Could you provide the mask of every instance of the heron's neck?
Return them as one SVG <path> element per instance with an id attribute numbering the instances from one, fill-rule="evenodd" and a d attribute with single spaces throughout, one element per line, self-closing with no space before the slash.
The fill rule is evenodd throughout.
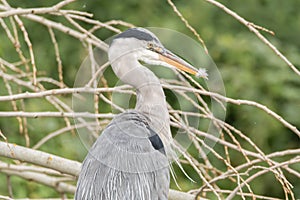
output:
<path id="1" fill-rule="evenodd" d="M 152 128 L 157 132 L 163 132 L 159 135 L 170 136 L 169 119 L 169 115 L 166 101 L 164 92 L 159 80 L 154 74 L 154 73 L 147 69 L 146 68 L 143 74 L 144 76 L 144 82 L 138 86 L 136 86 L 137 95 L 136 110 L 144 114 L 149 117 Z"/>
<path id="2" fill-rule="evenodd" d="M 155 77 L 158 81 L 154 83 L 153 81 L 149 82 L 146 82 L 142 85 L 140 87 L 136 88 L 137 94 L 136 110 L 137 110 L 151 117 L 155 117 L 162 120 L 165 118 L 169 119 L 168 111 L 164 93 L 161 85 L 156 77 Z"/>
<path id="3" fill-rule="evenodd" d="M 169 116 L 166 102 L 164 93 L 161 85 L 159 80 L 154 73 L 144 66 L 139 63 L 135 57 L 131 54 L 127 54 L 126 56 L 123 56 L 115 60 L 115 62 L 111 62 L 112 67 L 116 75 L 125 83 L 129 84 L 135 88 L 137 92 L 136 110 L 147 116 L 149 118 L 151 127 L 162 137 L 167 137 L 165 138 L 161 138 L 165 141 L 171 138 L 169 123 Z"/>

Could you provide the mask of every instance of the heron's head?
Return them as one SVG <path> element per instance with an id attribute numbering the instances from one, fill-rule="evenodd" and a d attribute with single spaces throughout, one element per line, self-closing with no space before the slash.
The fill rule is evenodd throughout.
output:
<path id="1" fill-rule="evenodd" d="M 109 59 L 111 63 L 115 62 L 119 60 L 125 61 L 130 58 L 139 61 L 152 65 L 158 65 L 167 67 L 171 68 L 175 68 L 203 78 L 207 78 L 207 72 L 203 69 L 197 69 L 164 47 L 159 40 L 153 33 L 146 29 L 142 28 L 131 28 L 117 35 L 113 40 L 109 48 Z M 125 60 L 121 59 L 125 57 Z"/>

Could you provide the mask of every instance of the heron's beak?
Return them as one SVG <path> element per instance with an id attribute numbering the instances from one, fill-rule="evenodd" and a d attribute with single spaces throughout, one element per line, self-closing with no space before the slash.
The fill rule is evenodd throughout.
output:
<path id="1" fill-rule="evenodd" d="M 168 50 L 165 49 L 165 51 L 159 54 L 159 58 L 160 60 L 169 64 L 177 68 L 178 69 L 196 76 L 199 77 L 201 77 L 205 79 L 208 79 L 208 74 L 207 74 L 205 69 L 197 69 L 179 57 Z"/>

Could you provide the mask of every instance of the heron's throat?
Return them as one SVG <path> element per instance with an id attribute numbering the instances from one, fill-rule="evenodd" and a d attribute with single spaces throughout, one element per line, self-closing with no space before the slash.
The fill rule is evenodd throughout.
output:
<path id="1" fill-rule="evenodd" d="M 115 73 L 124 83 L 129 84 L 135 88 L 137 93 L 137 98 L 136 105 L 135 109 L 139 112 L 147 116 L 150 120 L 150 124 L 154 130 L 162 135 L 168 135 L 168 137 L 172 137 L 171 136 L 169 125 L 169 115 L 165 98 L 164 92 L 159 80 L 151 70 L 144 66 L 140 64 L 136 58 L 132 54 L 128 54 L 115 60 L 113 58 L 109 58 L 115 62 L 111 62 L 112 67 Z"/>
<path id="2" fill-rule="evenodd" d="M 154 111 L 161 112 L 168 112 L 164 93 L 160 83 L 156 83 L 155 85 L 151 85 L 154 83 L 148 85 L 146 84 L 143 86 L 136 89 L 137 95 L 136 109 L 143 112 L 148 113 L 153 113 Z"/>
<path id="3" fill-rule="evenodd" d="M 163 141 L 169 140 L 171 136 L 170 132 L 169 115 L 166 102 L 164 92 L 159 82 L 158 84 L 152 85 L 151 84 L 137 89 L 137 97 L 136 110 L 141 113 L 145 115 L 149 118 L 151 127 L 158 133 L 160 137 L 168 137 L 166 138 L 162 138 Z"/>

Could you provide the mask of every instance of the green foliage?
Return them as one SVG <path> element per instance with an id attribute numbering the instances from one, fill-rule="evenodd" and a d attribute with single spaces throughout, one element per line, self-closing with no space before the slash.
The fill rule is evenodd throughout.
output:
<path id="1" fill-rule="evenodd" d="M 226 89 L 227 96 L 237 99 L 248 99 L 264 104 L 297 127 L 300 127 L 300 78 L 264 44 L 246 28 L 230 16 L 209 4 L 198 0 L 189 1 L 174 1 L 178 8 L 201 35 L 205 42 L 211 55 L 221 72 Z M 230 8 L 254 23 L 269 28 L 277 34 L 273 36 L 263 33 L 279 49 L 299 68 L 300 64 L 300 28 L 299 24 L 300 18 L 300 1 L 294 0 L 285 1 L 275 0 L 255 0 L 244 2 L 236 0 L 226 1 L 221 1 Z M 185 27 L 169 6 L 166 1 L 156 0 L 148 1 L 120 0 L 101 1 L 87 0 L 74 3 L 68 6 L 77 10 L 87 11 L 94 14 L 94 18 L 104 22 L 109 20 L 120 19 L 138 26 L 148 27 L 161 27 L 174 29 L 194 37 Z M 245 106 L 228 105 L 226 121 L 244 132 L 261 148 L 267 153 L 278 151 L 284 149 L 299 148 L 300 141 L 297 137 L 276 120 L 257 108 Z M 27 20 L 23 21 L 32 41 L 38 70 L 46 75 L 58 80 L 54 49 L 47 28 Z M 55 31 L 63 64 L 65 83 L 71 88 L 77 71 L 87 53 L 75 39 L 57 31 Z M 86 152 L 79 140 L 73 133 L 69 132 L 48 142 L 50 143 L 40 150 L 82 161 Z M 35 183 L 29 183 L 17 177 L 12 178 L 14 194 L 21 198 L 27 197 L 32 198 L 53 197 L 58 194 L 53 190 Z M 54 118 L 28 119 L 28 131 L 33 145 L 46 135 L 58 129 L 65 122 Z M 10 142 L 25 145 L 25 139 L 19 132 L 18 121 L 14 118 L 0 118 L 0 129 L 5 133 Z M 11 62 L 19 61 L 13 46 L 8 39 L 3 29 L 0 27 L 0 56 Z M 263 185 L 257 180 L 255 190 L 262 194 L 269 194 L 270 190 L 276 196 L 282 198 L 283 194 L 278 183 Z M 56 110 L 46 102 L 39 99 L 25 101 L 27 111 L 42 110 L 49 111 Z M 32 7 L 53 5 L 54 1 L 33 1 L 16 0 L 8 2 L 17 7 Z M 180 185 L 184 190 L 188 190 L 199 187 L 201 180 L 194 184 L 189 181 L 176 169 L 179 174 Z M 102 30 L 95 33 L 99 38 L 104 39 L 112 35 L 112 32 Z M 11 110 L 11 104 L 0 102 L 0 111 Z M 0 184 L 0 195 L 9 195 L 5 184 Z M 29 53 L 26 44 L 23 40 L 20 46 L 28 58 Z M 8 94 L 1 79 L 0 88 L 0 95 Z M 293 177 L 291 181 L 296 188 L 300 188 L 300 180 Z M 266 175 L 263 182 L 273 182 L 274 178 Z M 187 170 L 193 178 L 193 170 L 187 166 Z M 0 179 L 3 183 L 6 177 L 0 173 Z M 196 149 L 191 149 L 191 153 L 197 154 Z M 235 166 L 241 158 L 237 156 Z M 177 188 L 173 182 L 171 188 Z M 18 32 L 20 39 L 23 33 Z M 172 99 L 172 93 L 167 98 Z M 300 169 L 299 163 L 295 168 Z M 49 84 L 49 88 L 55 87 Z M 105 106 L 102 110 L 108 110 Z M 229 184 L 225 180 L 223 184 Z M 12 90 L 17 91 L 18 87 Z M 22 106 L 17 102 L 18 107 Z"/>

